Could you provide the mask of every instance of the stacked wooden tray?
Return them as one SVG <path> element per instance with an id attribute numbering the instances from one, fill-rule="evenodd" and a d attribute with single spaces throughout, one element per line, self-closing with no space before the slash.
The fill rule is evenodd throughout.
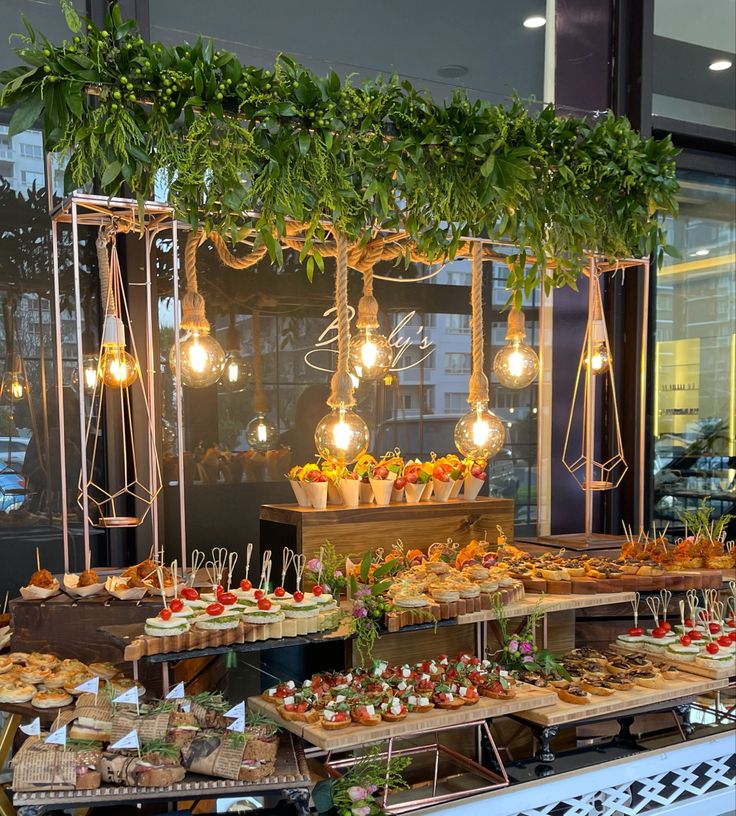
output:
<path id="1" fill-rule="evenodd" d="M 512 587 L 500 589 L 492 594 L 484 593 L 473 599 L 461 599 L 455 602 L 445 603 L 434 603 L 428 606 L 417 609 L 394 607 L 386 616 L 386 627 L 389 633 L 397 632 L 404 627 L 435 621 L 452 620 L 462 616 L 494 609 L 494 599 L 499 599 L 504 606 L 517 603 L 523 600 L 525 593 L 522 585 L 518 584 Z"/>
<path id="2" fill-rule="evenodd" d="M 639 654 L 656 665 L 671 665 L 684 672 L 713 679 L 726 679 L 736 676 L 736 658 L 721 665 L 711 666 L 704 666 L 691 661 L 681 659 L 669 654 L 660 655 L 639 649 L 635 646 L 628 647 L 618 643 L 614 643 L 609 647 L 611 651 L 624 655 Z"/>
<path id="3" fill-rule="evenodd" d="M 450 726 L 476 723 L 492 718 L 555 704 L 558 697 L 553 690 L 536 688 L 519 682 L 515 687 L 517 694 L 512 700 L 499 700 L 482 697 L 477 704 L 450 711 L 436 708 L 426 713 L 411 713 L 403 720 L 397 723 L 384 722 L 379 725 L 368 727 L 357 724 L 336 731 L 324 729 L 321 725 L 283 720 L 279 715 L 275 706 L 261 697 L 253 697 L 248 700 L 249 709 L 269 716 L 285 729 L 301 737 L 311 744 L 328 751 L 344 750 L 391 738 L 408 737 Z"/>
<path id="4" fill-rule="evenodd" d="M 626 591 L 655 592 L 666 588 L 673 592 L 684 591 L 688 589 L 721 588 L 723 584 L 723 573 L 719 570 L 700 570 L 683 572 L 667 572 L 661 575 L 648 576 L 644 575 L 626 575 L 616 578 L 572 578 L 568 580 L 546 580 L 542 578 L 521 578 L 526 592 L 564 595 L 573 594 L 594 595 L 600 593 L 606 593 Z"/>

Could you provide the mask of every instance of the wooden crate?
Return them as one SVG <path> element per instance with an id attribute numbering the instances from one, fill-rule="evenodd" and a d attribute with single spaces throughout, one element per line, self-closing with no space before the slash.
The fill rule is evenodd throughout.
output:
<path id="1" fill-rule="evenodd" d="M 302 508 L 295 504 L 264 504 L 260 511 L 260 535 L 261 549 L 271 549 L 273 565 L 272 577 L 280 579 L 282 550 L 285 545 L 311 559 L 328 539 L 339 554 L 359 560 L 365 551 L 381 547 L 388 551 L 398 538 L 402 540 L 405 550 L 416 548 L 426 550 L 430 543 L 452 539 L 465 546 L 472 538 L 481 538 L 486 533 L 491 541 L 496 539 L 496 525 L 501 525 L 511 538 L 513 531 L 513 500 L 481 497 L 471 503 L 462 498 L 445 502 L 421 502 L 417 504 L 393 504 L 383 507 L 365 504 L 353 509 L 333 505 L 324 510 Z"/>

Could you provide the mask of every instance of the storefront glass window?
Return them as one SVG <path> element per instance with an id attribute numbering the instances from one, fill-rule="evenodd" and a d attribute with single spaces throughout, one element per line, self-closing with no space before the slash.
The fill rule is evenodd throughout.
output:
<path id="1" fill-rule="evenodd" d="M 716 517 L 734 510 L 736 499 L 736 301 L 736 184 L 733 179 L 684 170 L 680 175 L 681 193 L 679 217 L 669 225 L 670 236 L 683 258 L 667 258 L 657 276 L 654 405 L 654 518 L 659 528 L 668 523 L 677 530 L 681 511 L 690 510 L 708 496 Z"/>

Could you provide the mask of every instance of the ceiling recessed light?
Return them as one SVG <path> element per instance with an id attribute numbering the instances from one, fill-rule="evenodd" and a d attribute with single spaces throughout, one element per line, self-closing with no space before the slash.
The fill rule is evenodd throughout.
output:
<path id="1" fill-rule="evenodd" d="M 533 29 L 542 27 L 545 25 L 546 21 L 545 17 L 539 15 L 535 15 L 524 19 L 523 24 L 525 28 Z"/>
<path id="2" fill-rule="evenodd" d="M 713 61 L 709 66 L 709 70 L 718 72 L 726 70 L 732 67 L 732 62 L 727 59 L 721 59 Z"/>
<path id="3" fill-rule="evenodd" d="M 454 79 L 464 76 L 468 73 L 468 67 L 463 65 L 454 65 L 448 65 L 441 67 L 437 70 L 437 74 L 441 77 L 445 78 Z"/>
<path id="4" fill-rule="evenodd" d="M 706 249 L 699 249 L 692 253 L 691 254 L 692 257 L 702 257 L 706 256 L 710 254 L 710 250 Z"/>

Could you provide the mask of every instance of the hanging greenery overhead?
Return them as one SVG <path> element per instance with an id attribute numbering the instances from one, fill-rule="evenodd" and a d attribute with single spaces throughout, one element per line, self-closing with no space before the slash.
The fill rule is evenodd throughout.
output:
<path id="1" fill-rule="evenodd" d="M 366 240 L 383 229 L 405 232 L 415 254 L 431 260 L 455 256 L 464 235 L 503 238 L 529 249 L 516 253 L 508 285 L 520 295 L 544 279 L 547 287 L 574 284 L 586 249 L 610 258 L 647 255 L 663 244 L 660 216 L 676 211 L 675 149 L 669 140 L 643 139 L 625 119 L 608 114 L 594 121 L 558 117 L 550 106 L 533 116 L 518 99 L 507 106 L 469 100 L 459 90 L 448 103 L 439 103 L 397 76 L 353 83 L 332 72 L 320 77 L 282 55 L 272 71 L 242 65 L 233 53 L 215 50 L 209 40 L 170 47 L 144 41 L 114 5 L 103 31 L 91 25 L 57 47 L 28 25 L 16 50 L 25 65 L 0 73 L 0 107 L 15 107 L 9 131 L 17 134 L 42 119 L 46 150 L 70 154 L 65 183 L 68 191 L 97 178 L 105 194 L 119 194 L 125 183 L 141 201 L 154 196 L 154 181 L 160 172 L 169 186 L 169 199 L 183 219 L 236 241 L 251 229 L 277 259 L 288 218 L 304 224 L 307 241 L 302 253 L 309 272 L 323 261 L 318 249 L 324 223 L 329 221 L 351 241 Z M 66 16 L 74 30 L 76 14 Z"/>

